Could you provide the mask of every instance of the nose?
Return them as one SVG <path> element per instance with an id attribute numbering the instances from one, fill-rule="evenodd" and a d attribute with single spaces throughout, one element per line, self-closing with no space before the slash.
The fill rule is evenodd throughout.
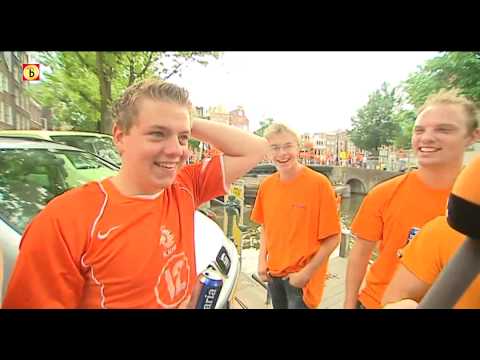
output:
<path id="1" fill-rule="evenodd" d="M 434 130 L 430 129 L 426 129 L 420 134 L 414 134 L 413 139 L 418 145 L 426 144 L 430 144 L 436 141 Z"/>
<path id="2" fill-rule="evenodd" d="M 287 148 L 286 148 L 282 146 L 278 149 L 278 153 L 279 155 L 283 155 L 284 153 L 288 153 L 288 152 Z"/>
<path id="3" fill-rule="evenodd" d="M 185 146 L 181 145 L 177 137 L 173 136 L 169 138 L 165 144 L 164 152 L 169 156 L 173 157 L 177 157 L 182 156 L 185 150 Z"/>

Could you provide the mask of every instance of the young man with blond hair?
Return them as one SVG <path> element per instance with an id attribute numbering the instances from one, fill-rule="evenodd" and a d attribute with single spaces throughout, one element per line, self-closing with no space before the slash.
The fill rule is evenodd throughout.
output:
<path id="1" fill-rule="evenodd" d="M 419 169 L 379 184 L 368 193 L 356 215 L 351 228 L 356 240 L 350 254 L 347 268 L 345 308 L 380 308 L 383 295 L 397 267 L 403 248 L 426 223 L 438 216 L 445 214 L 448 197 L 455 180 L 463 165 L 464 150 L 478 138 L 478 111 L 474 103 L 458 94 L 456 90 L 442 91 L 428 98 L 425 104 L 419 109 L 412 135 L 412 148 L 416 153 Z M 378 242 L 379 255 L 367 273 L 367 269 L 371 253 Z M 360 288 L 365 277 L 365 288 Z"/>
<path id="2" fill-rule="evenodd" d="M 340 225 L 336 205 L 335 193 L 330 182 L 325 176 L 298 163 L 299 147 L 299 139 L 296 133 L 283 124 L 273 123 L 264 133 L 270 147 L 269 156 L 278 171 L 267 178 L 260 185 L 251 218 L 261 225 L 261 239 L 258 266 L 258 272 L 261 279 L 267 281 L 274 309 L 292 309 L 317 308 L 321 301 L 329 256 L 339 243 Z"/>
<path id="3" fill-rule="evenodd" d="M 194 211 L 202 203 L 225 193 L 229 185 L 262 160 L 267 150 L 267 144 L 264 139 L 232 127 L 200 119 L 192 120 L 190 115 L 191 105 L 186 90 L 173 84 L 153 79 L 142 81 L 127 88 L 113 108 L 114 125 L 113 138 L 122 158 L 122 166 L 118 175 L 71 190 L 51 201 L 31 222 L 24 233 L 17 262 L 10 281 L 3 305 L 8 308 L 176 308 L 187 306 L 196 279 L 194 241 Z M 184 166 L 188 156 L 188 141 L 191 136 L 211 144 L 224 153 L 196 164 Z"/>

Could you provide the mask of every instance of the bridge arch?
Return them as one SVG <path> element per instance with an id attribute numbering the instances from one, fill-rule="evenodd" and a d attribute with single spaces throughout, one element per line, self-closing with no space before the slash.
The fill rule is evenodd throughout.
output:
<path id="1" fill-rule="evenodd" d="M 346 184 L 350 186 L 350 191 L 351 193 L 362 194 L 366 194 L 368 190 L 367 187 L 363 181 L 357 178 L 351 178 L 346 181 Z"/>

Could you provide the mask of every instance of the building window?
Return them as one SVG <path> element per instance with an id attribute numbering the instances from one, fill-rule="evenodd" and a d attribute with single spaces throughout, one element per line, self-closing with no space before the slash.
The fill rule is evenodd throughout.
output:
<path id="1" fill-rule="evenodd" d="M 13 125 L 14 109 L 10 104 L 9 108 L 10 116 L 9 115 L 10 119 L 10 125 Z"/>
<path id="2" fill-rule="evenodd" d="M 22 79 L 22 71 L 20 66 L 16 65 L 13 67 L 15 68 L 15 72 L 13 74 L 16 81 L 20 83 L 20 82 Z"/>
<path id="3" fill-rule="evenodd" d="M 9 104 L 5 104 L 4 111 L 4 121 L 6 124 L 13 125 L 13 118 L 12 109 L 10 105 Z"/>
<path id="4" fill-rule="evenodd" d="M 8 71 L 11 71 L 12 69 L 12 63 L 11 52 L 4 52 L 4 56 L 6 61 Z"/>
<path id="5" fill-rule="evenodd" d="M 5 74 L 1 73 L 0 74 L 0 91 L 8 92 L 8 78 Z"/>
<path id="6" fill-rule="evenodd" d="M 20 98 L 19 89 L 17 88 L 15 88 L 14 92 L 15 100 L 15 104 L 18 106 L 20 106 Z"/>
<path id="7" fill-rule="evenodd" d="M 0 121 L 1 121 L 5 122 L 4 117 L 4 104 L 1 100 L 0 103 Z"/>

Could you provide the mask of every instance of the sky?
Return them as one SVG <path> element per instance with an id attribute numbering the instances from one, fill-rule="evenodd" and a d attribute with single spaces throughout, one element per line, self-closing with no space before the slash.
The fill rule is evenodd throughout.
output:
<path id="1" fill-rule="evenodd" d="M 300 133 L 326 132 L 351 128 L 350 120 L 362 106 L 367 103 L 369 94 L 380 88 L 381 84 L 385 81 L 392 85 L 398 85 L 428 59 L 438 56 L 439 52 L 224 52 L 219 60 L 212 59 L 206 67 L 196 63 L 184 66 L 181 77 L 172 76 L 169 80 L 188 89 L 194 106 L 208 107 L 222 105 L 230 111 L 242 105 L 250 122 L 250 131 L 256 130 L 259 126 L 260 121 L 269 118 L 286 123 Z"/>

